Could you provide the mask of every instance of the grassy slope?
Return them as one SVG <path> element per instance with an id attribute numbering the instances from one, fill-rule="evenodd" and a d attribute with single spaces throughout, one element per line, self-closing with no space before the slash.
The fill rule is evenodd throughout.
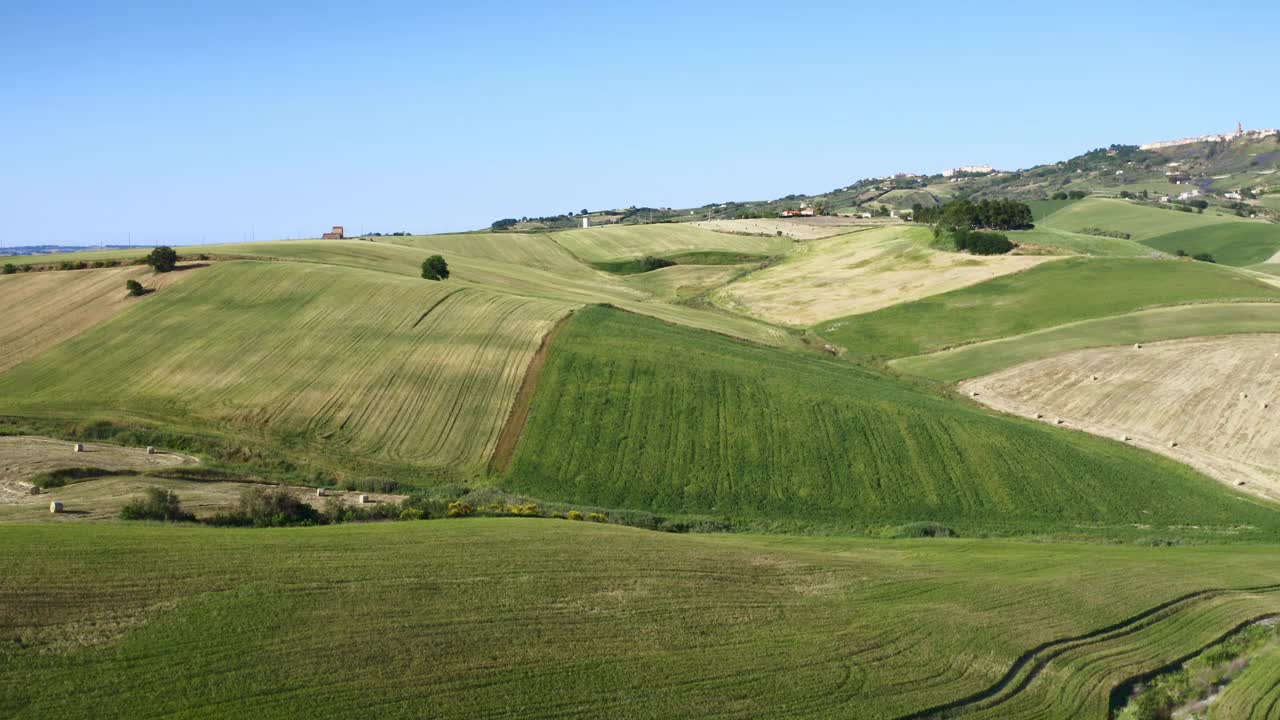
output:
<path id="1" fill-rule="evenodd" d="M 1142 308 L 1168 304 L 1248 299 L 1280 299 L 1280 289 L 1242 273 L 1205 263 L 1171 260 L 1070 258 L 1049 263 L 1018 274 L 997 278 L 977 285 L 821 325 L 817 330 L 859 355 L 898 357 L 920 354 L 968 342 L 1006 337 L 1076 321 L 1125 313 Z"/>
<path id="2" fill-rule="evenodd" d="M 1227 686 L 1214 703 L 1211 717 L 1215 720 L 1272 720 L 1280 715 L 1280 647 L 1272 646 L 1261 655 L 1253 659 L 1245 670 Z"/>
<path id="3" fill-rule="evenodd" d="M 1235 266 L 1242 266 L 1266 262 L 1280 250 L 1280 224 L 1230 222 L 1170 233 L 1146 240 L 1145 244 L 1168 253 L 1181 249 L 1191 255 L 1206 253 L 1212 254 L 1217 263 Z"/>
<path id="4" fill-rule="evenodd" d="M 149 297 L 131 298 L 125 290 L 126 280 L 138 280 L 148 289 L 156 290 L 191 277 L 199 269 L 191 269 L 165 274 L 154 274 L 148 267 L 122 267 L 79 271 L 26 273 L 0 276 L 0 315 L 4 320 L 0 327 L 0 372 L 32 358 L 64 341 L 101 323 L 135 304 L 150 301 Z"/>
<path id="5" fill-rule="evenodd" d="M 467 520 L 258 531 L 130 525 L 29 525 L 0 527 L 6 553 L 0 600 L 0 715 L 72 718 L 177 715 L 218 718 L 376 715 L 380 717 L 898 717 L 986 690 L 1029 649 L 1117 624 L 1129 631 L 1070 643 L 1017 693 L 994 699 L 997 716 L 1011 719 L 1104 717 L 1110 687 L 1198 648 L 1236 623 L 1280 607 L 1276 593 L 1227 593 L 1179 604 L 1138 624 L 1127 621 L 1160 604 L 1205 589 L 1263 586 L 1280 582 L 1273 548 L 1149 548 L 980 541 L 868 541 L 679 536 L 564 521 Z"/>
<path id="6" fill-rule="evenodd" d="M 1131 240 L 1076 233 L 1041 226 L 1031 230 L 1006 233 L 1011 241 L 1016 242 L 1058 248 L 1076 253 L 1094 256 L 1123 257 L 1149 257 L 1158 253 L 1150 246 Z"/>
<path id="7" fill-rule="evenodd" d="M 1070 200 L 1034 200 L 1027 202 L 1032 211 L 1033 219 L 1037 222 L 1054 213 L 1078 201 Z"/>
<path id="8" fill-rule="evenodd" d="M 1280 332 L 1280 304 L 1231 303 L 1181 306 L 1148 310 L 1068 324 L 1017 336 L 963 346 L 939 352 L 894 360 L 889 364 L 897 370 L 949 383 L 987 374 L 998 370 L 1065 352 L 1087 348 L 1192 337 L 1242 333 L 1263 333 Z"/>
<path id="9" fill-rule="evenodd" d="M 426 467 L 463 467 L 486 462 L 529 360 L 547 330 L 572 307 L 562 302 L 499 295 L 459 285 L 314 264 L 233 262 L 218 264 L 90 332 L 0 376 L 0 413 L 22 415 L 123 416 L 270 439 L 324 454 Z"/>
<path id="10" fill-rule="evenodd" d="M 1164 234 L 1195 228 L 1200 228 L 1225 222 L 1245 222 L 1233 216 L 1187 213 L 1141 205 L 1124 200 L 1100 198 L 1088 198 L 1067 205 L 1037 221 L 1038 225 L 1075 233 L 1089 227 L 1130 233 L 1132 239 L 1141 243 Z"/>
<path id="11" fill-rule="evenodd" d="M 664 223 L 638 226 L 614 226 L 558 232 L 550 235 L 555 241 L 581 259 L 596 262 L 648 255 L 666 256 L 681 253 L 708 250 L 770 255 L 786 250 L 792 243 L 791 238 L 736 235 L 698 228 L 687 224 Z"/>
<path id="12" fill-rule="evenodd" d="M 450 280 L 513 294 L 572 303 L 612 303 L 632 311 L 695 327 L 773 345 L 788 345 L 794 342 L 785 331 L 745 317 L 671 304 L 602 271 L 594 270 L 548 239 L 546 234 L 470 234 L 384 238 L 377 242 L 365 240 L 314 240 L 278 241 L 179 248 L 180 252 L 193 256 L 201 252 L 224 256 L 278 259 L 381 271 L 416 278 L 420 276 L 421 264 L 428 254 L 441 253 L 447 258 L 452 274 Z M 58 258 L 98 257 L 119 258 L 141 257 L 147 250 L 71 253 Z M 637 244 L 648 239 L 656 245 L 662 245 L 663 232 L 634 235 Z M 699 230 L 716 238 L 745 239 L 722 233 Z"/>
<path id="13" fill-rule="evenodd" d="M 588 504 L 727 516 L 737 522 L 802 526 L 862 527 L 932 519 L 965 527 L 1074 529 L 1079 523 L 1223 526 L 1247 520 L 1273 532 L 1280 517 L 1274 510 L 1243 504 L 1222 487 L 1175 463 L 1101 439 L 987 413 L 833 360 L 758 347 L 603 308 L 588 308 L 576 314 L 558 338 L 542 376 L 522 442 L 504 486 L 537 496 Z"/>

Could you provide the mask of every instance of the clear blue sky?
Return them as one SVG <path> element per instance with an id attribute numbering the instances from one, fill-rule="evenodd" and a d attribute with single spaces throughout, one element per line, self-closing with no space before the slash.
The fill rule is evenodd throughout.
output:
<path id="1" fill-rule="evenodd" d="M 1280 9 L 1276 4 L 1126 3 L 632 3 L 618 9 L 610 3 L 254 2 L 79 2 L 0 1 L 0 243 L 46 243 L 190 243 L 316 235 L 335 223 L 352 230 L 438 232 L 487 226 L 493 219 L 632 205 L 678 206 L 829 190 L 861 177 L 979 163 L 1021 168 L 1116 142 L 1140 142 L 1230 129 L 1238 119 L 1253 127 L 1280 127 L 1280 95 L 1275 88 Z"/>

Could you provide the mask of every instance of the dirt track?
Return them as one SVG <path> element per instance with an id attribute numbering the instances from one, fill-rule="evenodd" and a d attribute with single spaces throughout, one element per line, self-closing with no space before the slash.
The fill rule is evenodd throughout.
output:
<path id="1" fill-rule="evenodd" d="M 996 409 L 1049 422 L 1093 433 L 1152 450 L 1187 464 L 1243 492 L 1280 501 L 1280 335 L 1238 335 L 1226 337 L 1177 340 L 1144 345 L 1139 349 L 1132 345 L 1071 352 L 1019 366 L 959 384 L 959 390 L 975 400 Z"/>

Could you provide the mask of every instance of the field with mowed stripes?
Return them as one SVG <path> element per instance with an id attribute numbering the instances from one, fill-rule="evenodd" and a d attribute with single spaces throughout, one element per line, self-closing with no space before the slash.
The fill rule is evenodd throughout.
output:
<path id="1" fill-rule="evenodd" d="M 293 529 L 244 530 L 130 525 L 7 525 L 0 528 L 7 554 L 0 589 L 0 713 L 8 717 L 195 714 L 204 717 L 346 716 L 376 709 L 378 717 L 519 717 L 1094 718 L 1105 719 L 1113 687 L 1201 649 L 1243 622 L 1280 611 L 1280 571 L 1267 548 L 1155 548 L 985 540 L 901 541 L 735 536 L 686 536 L 544 519 L 473 519 Z M 1257 708 L 1268 690 L 1239 690 Z"/>
<path id="2" fill-rule="evenodd" d="M 488 459 L 527 366 L 543 335 L 573 307 L 564 302 L 498 294 L 474 288 L 368 271 L 315 264 L 238 262 L 217 264 L 97 328 L 0 376 L 0 413 L 26 416 L 130 418 L 195 430 L 213 430 L 297 446 L 319 454 L 429 468 L 478 466 Z"/>
<path id="3" fill-rule="evenodd" d="M 1173 526 L 1196 525 L 1210 537 L 1265 537 L 1277 530 L 1275 509 L 1242 504 L 1233 494 L 1183 466 L 1111 441 L 987 413 L 882 375 L 832 360 L 749 345 L 605 308 L 587 308 L 575 314 L 557 338 L 542 374 L 524 435 L 504 486 L 527 494 L 585 504 L 720 516 L 754 526 L 864 528 L 917 521 L 936 521 L 986 531 L 1045 529 L 1085 533 L 1089 527 L 1160 532 Z"/>

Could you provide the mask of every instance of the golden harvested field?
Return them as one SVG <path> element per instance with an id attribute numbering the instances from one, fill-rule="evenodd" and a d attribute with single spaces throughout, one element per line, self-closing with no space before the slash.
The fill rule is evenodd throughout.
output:
<path id="1" fill-rule="evenodd" d="M 0 522 L 23 521 L 74 522 L 116 520 L 125 504 L 141 496 L 147 487 L 159 487 L 178 493 L 184 510 L 200 518 L 234 510 L 243 492 L 250 487 L 266 487 L 255 483 L 223 482 L 197 482 L 155 477 L 123 475 L 82 481 L 46 490 L 40 494 L 0 498 Z M 369 507 L 377 503 L 398 502 L 405 496 L 377 493 L 331 490 L 322 498 L 312 488 L 293 486 L 278 486 L 284 491 L 321 511 L 331 503 Z M 63 512 L 55 515 L 48 510 L 51 501 L 63 502 Z M 360 503 L 360 495 L 368 497 L 368 503 Z"/>
<path id="2" fill-rule="evenodd" d="M 1011 368 L 960 384 L 958 389 L 990 407 L 1029 417 L 1042 414 L 1041 420 L 1098 434 L 1165 454 L 1243 491 L 1280 500 L 1280 366 L 1280 335 L 1266 334 L 1192 339 L 1075 351 Z"/>
<path id="3" fill-rule="evenodd" d="M 552 239 L 577 257 L 590 262 L 598 262 L 650 255 L 664 256 L 697 251 L 723 251 L 765 255 L 777 254 L 791 247 L 792 240 L 785 237 L 764 237 L 736 235 L 693 227 L 689 224 L 663 223 L 651 225 L 619 225 L 585 229 L 562 231 L 551 234 Z"/>
<path id="4" fill-rule="evenodd" d="M 24 273 L 0 276 L 0 315 L 4 320 L 0 325 L 0 373 L 60 343 L 104 322 L 131 305 L 148 302 L 155 296 L 130 297 L 125 290 L 126 280 L 135 279 L 148 288 L 160 289 L 190 277 L 196 270 L 156 274 L 144 265 L 112 268 Z"/>
<path id="5" fill-rule="evenodd" d="M 220 263 L 152 301 L 144 315 L 129 313 L 0 376 L 0 413 L 25 415 L 137 417 L 251 435 L 266 434 L 305 447 L 322 447 L 331 454 L 435 468 L 475 466 L 487 462 L 525 371 L 545 332 L 573 306 L 563 302 L 498 294 L 455 283 L 437 283 L 380 272 L 315 264 L 240 261 Z"/>
<path id="6" fill-rule="evenodd" d="M 1048 256 L 979 256 L 934 250 L 927 245 L 931 237 L 928 228 L 898 226 L 813 241 L 797 247 L 782 262 L 750 275 L 711 294 L 712 301 L 723 308 L 777 323 L 808 326 L 826 319 L 862 313 L 979 283 L 996 277 L 1024 270 L 1054 259 Z"/>
<path id="7" fill-rule="evenodd" d="M 29 480 L 39 474 L 59 469 L 89 467 L 122 472 L 144 470 L 198 463 L 197 459 L 181 454 L 161 451 L 149 456 L 144 448 L 129 448 L 116 445 L 96 443 L 81 443 L 83 451 L 74 452 L 75 443 L 34 436 L 0 436 L 0 503 L 31 496 L 31 486 Z"/>
<path id="8" fill-rule="evenodd" d="M 800 240 L 814 240 L 846 233 L 867 227 L 869 221 L 847 218 L 819 217 L 815 218 L 775 218 L 698 221 L 688 224 L 703 229 L 727 233 L 744 233 L 773 236 L 779 233 L 784 237 Z M 884 224 L 884 219 L 875 224 Z"/>

